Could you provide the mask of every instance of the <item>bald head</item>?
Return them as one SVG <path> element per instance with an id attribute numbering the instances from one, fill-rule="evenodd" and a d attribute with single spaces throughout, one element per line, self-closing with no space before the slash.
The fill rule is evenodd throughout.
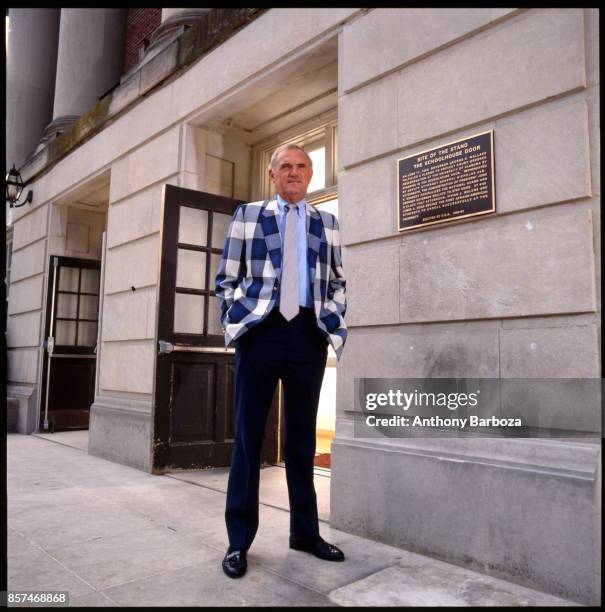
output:
<path id="1" fill-rule="evenodd" d="M 306 157 L 308 161 L 310 167 L 312 170 L 312 160 L 305 150 L 300 146 L 292 143 L 288 143 L 279 146 L 273 153 L 270 162 L 270 168 L 275 170 L 279 156 L 284 152 L 290 150 L 297 150 L 303 153 Z"/>

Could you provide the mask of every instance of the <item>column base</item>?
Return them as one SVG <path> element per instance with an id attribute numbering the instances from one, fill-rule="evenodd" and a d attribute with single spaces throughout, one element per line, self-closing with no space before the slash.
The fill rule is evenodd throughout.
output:
<path id="1" fill-rule="evenodd" d="M 90 412 L 88 453 L 118 463 L 131 466 L 151 474 L 152 468 L 152 439 L 153 419 L 151 409 L 151 400 L 147 401 L 125 398 L 118 398 L 103 396 L 98 396 L 91 406 Z"/>
<path id="2" fill-rule="evenodd" d="M 67 115 L 53 119 L 51 123 L 47 125 L 44 130 L 42 138 L 36 148 L 26 159 L 29 160 L 47 146 L 49 142 L 57 138 L 72 127 L 79 118 L 79 116 L 73 115 Z"/>
<path id="3" fill-rule="evenodd" d="M 600 448 L 599 443 L 537 440 L 473 440 L 465 449 L 447 439 L 386 442 L 337 436 L 332 444 L 331 527 L 406 549 L 578 602 L 594 604 L 600 600 Z"/>

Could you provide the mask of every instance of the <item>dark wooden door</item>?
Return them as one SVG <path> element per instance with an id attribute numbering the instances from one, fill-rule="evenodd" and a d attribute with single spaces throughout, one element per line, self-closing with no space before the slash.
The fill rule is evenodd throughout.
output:
<path id="1" fill-rule="evenodd" d="M 154 473 L 163 473 L 171 470 L 229 466 L 234 436 L 233 408 L 235 385 L 235 349 L 225 349 L 223 332 L 220 323 L 219 301 L 214 292 L 214 282 L 230 219 L 239 201 L 229 198 L 173 186 L 165 185 L 164 189 L 159 297 L 158 334 L 154 407 L 153 467 Z M 277 391 L 268 421 L 262 459 L 267 462 L 275 462 L 278 457 L 278 396 Z"/>
<path id="2" fill-rule="evenodd" d="M 45 354 L 42 381 L 42 397 L 39 428 L 45 430 L 88 429 L 89 411 L 94 398 L 100 277 L 100 261 L 52 255 L 50 259 L 45 329 Z"/>

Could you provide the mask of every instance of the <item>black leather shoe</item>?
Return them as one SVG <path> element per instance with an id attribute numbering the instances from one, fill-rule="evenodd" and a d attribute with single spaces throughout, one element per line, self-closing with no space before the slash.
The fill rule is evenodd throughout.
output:
<path id="1" fill-rule="evenodd" d="M 238 578 L 244 575 L 247 569 L 247 555 L 246 550 L 235 550 L 226 554 L 222 562 L 222 567 L 225 574 L 231 578 Z"/>
<path id="2" fill-rule="evenodd" d="M 311 540 L 300 538 L 296 538 L 290 537 L 290 548 L 296 550 L 308 552 L 323 560 L 334 561 L 344 561 L 345 559 L 344 553 L 334 545 L 328 543 L 320 537 L 315 540 Z"/>

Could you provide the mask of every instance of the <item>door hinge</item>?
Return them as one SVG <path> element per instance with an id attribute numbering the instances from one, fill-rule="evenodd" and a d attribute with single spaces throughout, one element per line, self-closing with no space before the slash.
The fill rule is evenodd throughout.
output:
<path id="1" fill-rule="evenodd" d="M 159 353 L 162 354 L 170 353 L 174 350 L 174 346 L 172 343 L 161 340 L 158 341 L 159 345 Z"/>

